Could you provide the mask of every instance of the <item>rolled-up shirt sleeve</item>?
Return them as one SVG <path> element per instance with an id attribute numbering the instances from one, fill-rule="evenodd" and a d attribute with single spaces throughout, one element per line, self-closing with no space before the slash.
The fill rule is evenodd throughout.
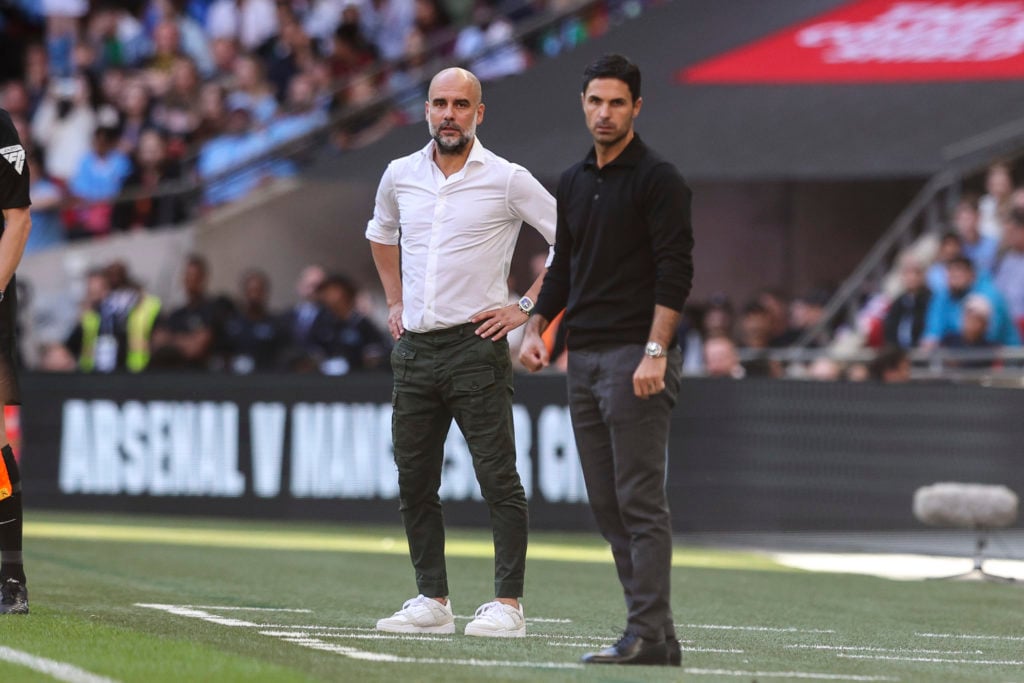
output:
<path id="1" fill-rule="evenodd" d="M 365 236 L 370 241 L 387 245 L 398 245 L 400 237 L 400 231 L 399 210 L 395 193 L 392 165 L 390 163 L 383 174 L 377 191 L 373 216 L 367 225 Z"/>
<path id="2" fill-rule="evenodd" d="M 514 165 L 509 178 L 507 195 L 508 207 L 510 213 L 535 228 L 550 247 L 554 246 L 556 230 L 556 203 L 554 198 L 534 176 L 521 166 Z"/>

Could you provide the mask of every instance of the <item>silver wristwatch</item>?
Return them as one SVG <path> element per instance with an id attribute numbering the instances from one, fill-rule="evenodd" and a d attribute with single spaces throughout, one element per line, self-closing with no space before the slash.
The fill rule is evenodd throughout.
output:
<path id="1" fill-rule="evenodd" d="M 655 358 L 660 358 L 666 356 L 666 353 L 661 344 L 653 341 L 648 341 L 645 347 L 645 354 L 650 357 Z"/>
<path id="2" fill-rule="evenodd" d="M 522 312 L 528 316 L 530 315 L 535 305 L 534 301 L 527 296 L 523 296 L 518 302 L 518 306 L 521 312 Z"/>

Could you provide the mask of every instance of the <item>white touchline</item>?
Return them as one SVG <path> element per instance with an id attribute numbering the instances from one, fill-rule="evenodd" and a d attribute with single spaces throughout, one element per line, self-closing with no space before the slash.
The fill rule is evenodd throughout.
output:
<path id="1" fill-rule="evenodd" d="M 836 633 L 831 629 L 804 629 L 793 627 L 777 627 L 755 626 L 733 625 L 697 624 L 684 624 L 685 628 L 705 629 L 714 630 L 732 630 L 774 632 L 801 633 L 813 633 L 817 634 Z"/>
<path id="2" fill-rule="evenodd" d="M 959 655 L 976 654 L 980 655 L 985 653 L 981 650 L 937 650 L 910 648 L 885 648 L 869 646 L 839 646 L 807 644 L 793 644 L 784 646 L 787 648 L 822 650 L 831 651 L 857 651 L 924 654 L 955 654 Z"/>
<path id="3" fill-rule="evenodd" d="M 0 660 L 23 666 L 66 683 L 118 683 L 113 679 L 92 673 L 67 663 L 41 657 L 0 645 Z"/>
<path id="4" fill-rule="evenodd" d="M 320 638 L 328 638 L 361 640 L 395 640 L 416 641 L 436 643 L 443 642 L 454 642 L 452 636 L 436 636 L 412 634 L 408 635 L 390 634 L 383 633 L 377 634 L 340 634 L 328 632 L 306 631 L 258 631 L 262 635 L 281 638 L 302 637 L 314 636 Z"/>
<path id="5" fill-rule="evenodd" d="M 919 632 L 914 635 L 918 637 L 937 638 L 972 639 L 985 640 L 1002 640 L 1019 641 L 1024 642 L 1024 636 L 981 635 L 967 634 L 929 633 L 921 633 Z"/>
<path id="6" fill-rule="evenodd" d="M 240 627 L 257 627 L 256 623 L 223 617 L 218 617 L 202 610 L 190 608 L 182 606 L 152 603 L 135 603 L 136 606 L 168 612 L 175 615 L 201 619 L 201 620 L 220 625 Z"/>
<path id="7" fill-rule="evenodd" d="M 709 675 L 760 678 L 778 678 L 843 681 L 862 681 L 866 682 L 883 681 L 899 681 L 899 678 L 884 676 L 834 674 L 793 671 L 748 671 L 715 669 L 683 668 L 684 673 L 699 675 Z"/>
<path id="8" fill-rule="evenodd" d="M 980 660 L 926 657 L 903 657 L 879 655 L 857 655 L 838 653 L 836 657 L 856 659 L 871 659 L 880 660 L 943 663 L 973 664 L 982 665 L 1024 665 L 1024 660 Z"/>
<path id="9" fill-rule="evenodd" d="M 285 638 L 284 640 L 307 648 L 339 654 L 353 659 L 391 663 L 426 664 L 433 664 L 469 666 L 533 668 L 558 669 L 582 669 L 584 665 L 573 663 L 483 660 L 471 659 L 428 658 L 406 657 L 397 655 L 367 652 L 353 648 L 326 643 L 314 638 Z"/>
<path id="10" fill-rule="evenodd" d="M 247 607 L 245 606 L 221 606 L 199 605 L 181 605 L 181 607 L 204 610 L 239 611 L 270 612 L 303 613 L 313 613 L 312 609 L 288 608 Z"/>
<path id="11" fill-rule="evenodd" d="M 541 623 L 572 623 L 572 619 L 554 618 L 525 617 L 526 622 Z M 471 620 L 476 617 L 473 615 L 454 615 L 454 619 L 465 620 Z"/>

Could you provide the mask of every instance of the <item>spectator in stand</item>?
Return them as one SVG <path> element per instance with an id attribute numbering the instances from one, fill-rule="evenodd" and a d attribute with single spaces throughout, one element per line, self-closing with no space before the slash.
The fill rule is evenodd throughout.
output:
<path id="1" fill-rule="evenodd" d="M 745 305 L 740 321 L 740 347 L 746 350 L 761 351 L 762 353 L 753 355 L 752 359 L 742 362 L 746 377 L 777 377 L 781 375 L 781 369 L 778 364 L 768 359 L 764 353 L 769 348 L 772 337 L 772 316 L 760 301 L 756 299 Z"/>
<path id="2" fill-rule="evenodd" d="M 273 118 L 277 112 L 278 104 L 271 87 L 264 77 L 263 68 L 259 61 L 253 56 L 244 55 L 235 60 L 234 71 L 235 79 L 232 91 L 228 93 L 227 100 L 229 108 L 243 107 L 249 110 L 255 123 L 261 126 L 268 124 Z"/>
<path id="3" fill-rule="evenodd" d="M 230 37 L 223 37 L 212 40 L 211 49 L 213 61 L 213 69 L 208 81 L 227 87 L 234 79 L 233 66 L 238 57 L 239 51 L 237 40 Z"/>
<path id="4" fill-rule="evenodd" d="M 434 63 L 428 63 L 428 53 L 422 32 L 415 28 L 408 35 L 406 54 L 396 68 L 390 71 L 387 82 L 387 90 L 391 93 L 393 104 L 402 119 L 402 123 L 407 124 L 418 122 L 423 117 L 423 105 L 427 97 L 426 83 L 431 75 L 439 70 Z"/>
<path id="5" fill-rule="evenodd" d="M 171 71 L 170 89 L 153 110 L 153 123 L 168 136 L 167 142 L 170 156 L 177 158 L 185 156 L 188 142 L 194 139 L 195 132 L 201 122 L 200 103 L 200 80 L 195 64 L 187 58 L 180 58 L 174 62 Z"/>
<path id="6" fill-rule="evenodd" d="M 962 307 L 960 326 L 958 330 L 943 337 L 941 345 L 948 348 L 967 350 L 983 350 L 996 348 L 1000 345 L 987 339 L 986 333 L 993 313 L 993 306 L 987 298 L 980 294 L 969 294 L 965 297 Z M 966 359 L 954 361 L 957 367 L 983 368 L 992 366 L 992 359 Z"/>
<path id="7" fill-rule="evenodd" d="M 87 20 L 84 41 L 91 48 L 95 55 L 95 67 L 100 73 L 110 68 L 131 66 L 138 62 L 148 47 L 148 42 L 142 25 L 123 7 L 111 0 L 104 2 L 97 2 L 95 8 Z"/>
<path id="8" fill-rule="evenodd" d="M 93 304 L 83 312 L 79 325 L 73 332 L 66 345 L 78 359 L 80 370 L 108 373 L 117 371 L 142 372 L 149 363 L 151 333 L 160 309 L 160 300 L 146 292 L 128 276 L 126 265 L 121 262 L 113 262 L 103 271 L 109 290 L 97 307 Z M 102 289 L 103 282 L 93 273 L 87 286 L 93 302 Z"/>
<path id="9" fill-rule="evenodd" d="M 722 377 L 740 379 L 745 376 L 745 369 L 740 363 L 737 349 L 734 343 L 730 338 L 723 336 L 713 336 L 704 341 L 704 358 L 705 374 L 710 377 Z"/>
<path id="10" fill-rule="evenodd" d="M 235 169 L 262 152 L 262 145 L 255 135 L 250 134 L 251 114 L 245 106 L 235 105 L 228 114 L 224 133 L 203 144 L 198 161 L 198 172 L 206 185 L 204 199 L 208 205 L 216 206 L 245 197 L 263 181 L 264 171 L 259 166 Z"/>
<path id="11" fill-rule="evenodd" d="M 180 32 L 176 23 L 172 21 L 162 21 L 155 28 L 153 33 L 154 49 L 153 53 L 146 62 L 143 77 L 149 91 L 159 98 L 164 97 L 170 90 L 173 65 L 180 59 L 186 58 L 181 47 L 181 41 Z"/>
<path id="12" fill-rule="evenodd" d="M 439 52 L 445 55 L 450 55 L 457 35 L 449 13 L 440 0 L 414 0 L 414 14 L 413 29 L 417 29 L 423 34 L 427 47 L 433 52 Z"/>
<path id="13" fill-rule="evenodd" d="M 965 197 L 958 202 L 954 215 L 954 223 L 961 240 L 963 254 L 973 262 L 977 273 L 981 278 L 991 276 L 997 253 L 999 249 L 999 239 L 995 237 L 984 235 L 980 232 L 980 222 L 977 198 L 972 197 Z"/>
<path id="14" fill-rule="evenodd" d="M 278 100 L 282 102 L 287 99 L 289 83 L 299 74 L 309 69 L 316 58 L 312 40 L 302 27 L 291 10 L 283 10 L 280 15 L 281 29 L 277 36 L 261 48 L 260 55 L 263 60 L 267 77 Z"/>
<path id="15" fill-rule="evenodd" d="M 934 349 L 945 337 L 961 333 L 963 303 L 969 294 L 978 294 L 986 298 L 992 307 L 986 339 L 996 344 L 1017 346 L 1022 342 L 1017 329 L 1011 320 L 1005 301 L 989 280 L 977 277 L 973 264 L 970 259 L 961 256 L 951 260 L 947 266 L 948 288 L 934 294 L 928 308 L 926 326 L 921 345 L 926 349 Z"/>
<path id="16" fill-rule="evenodd" d="M 911 379 L 911 363 L 906 350 L 897 346 L 887 346 L 880 351 L 868 366 L 869 377 L 876 382 L 887 383 L 905 383 Z"/>
<path id="17" fill-rule="evenodd" d="M 29 107 L 26 115 L 30 118 L 34 116 L 40 104 L 48 91 L 50 83 L 49 64 L 46 49 L 42 44 L 32 43 L 25 50 L 25 74 L 23 82 L 29 99 Z"/>
<path id="18" fill-rule="evenodd" d="M 497 8 L 488 0 L 475 0 L 473 11 L 473 22 L 459 32 L 454 49 L 455 56 L 462 61 L 469 61 L 471 70 L 482 80 L 492 80 L 519 73 L 526 69 L 529 61 L 527 53 L 515 40 L 515 29 L 512 23 L 500 15 Z"/>
<path id="19" fill-rule="evenodd" d="M 177 368 L 181 369 L 204 370 L 208 368 L 217 335 L 221 333 L 224 321 L 219 319 L 220 310 L 215 301 L 208 296 L 208 264 L 204 258 L 196 254 L 192 254 L 187 257 L 182 283 L 186 299 L 185 303 L 157 321 L 153 334 L 153 367 L 161 369 Z"/>
<path id="20" fill-rule="evenodd" d="M 288 98 L 280 116 L 269 125 L 268 133 L 272 143 L 277 144 L 296 139 L 314 132 L 327 123 L 327 113 L 318 106 L 313 78 L 305 74 L 298 74 L 291 80 L 288 90 Z"/>
<path id="21" fill-rule="evenodd" d="M 888 308 L 883 325 L 883 335 L 885 344 L 907 349 L 917 347 L 924 331 L 928 307 L 933 294 L 925 282 L 925 270 L 920 260 L 915 255 L 907 253 L 900 260 L 900 278 L 901 292 Z"/>
<path id="22" fill-rule="evenodd" d="M 415 23 L 415 11 L 414 0 L 367 0 L 360 5 L 360 27 L 362 35 L 376 48 L 381 59 L 388 62 L 396 62 L 403 56 L 408 35 Z"/>
<path id="23" fill-rule="evenodd" d="M 207 83 L 200 88 L 198 105 L 199 121 L 193 135 L 192 143 L 201 150 L 202 146 L 223 132 L 227 124 L 228 114 L 226 106 L 226 95 L 224 87 L 215 83 Z"/>
<path id="24" fill-rule="evenodd" d="M 368 370 L 388 367 L 387 359 L 391 346 L 384 334 L 355 309 L 357 289 L 349 279 L 341 275 L 332 275 L 325 278 L 318 287 L 318 294 L 325 313 L 317 318 L 312 334 L 315 343 L 324 359 L 320 367 L 322 374 L 335 376 L 347 374 L 352 371 Z"/>
<path id="25" fill-rule="evenodd" d="M 768 288 L 760 291 L 757 295 L 757 300 L 768 317 L 769 346 L 776 348 L 789 346 L 794 343 L 799 335 L 799 331 L 791 327 L 789 322 L 790 318 L 788 301 L 786 297 L 780 290 Z"/>
<path id="26" fill-rule="evenodd" d="M 397 125 L 401 119 L 385 100 L 378 100 L 378 93 L 371 77 L 361 77 L 350 83 L 346 90 L 346 104 L 359 114 L 345 118 L 336 133 L 335 140 L 337 146 L 344 150 L 359 148 L 379 140 Z"/>
<path id="27" fill-rule="evenodd" d="M 1011 165 L 1004 161 L 998 161 L 989 166 L 986 177 L 986 193 L 979 202 L 979 229 L 982 234 L 1000 242 L 1003 236 L 1002 218 L 1009 210 L 1014 184 Z"/>
<path id="28" fill-rule="evenodd" d="M 709 339 L 716 336 L 723 336 L 733 340 L 735 332 L 735 313 L 732 303 L 726 294 L 718 292 L 710 297 L 701 320 L 701 330 L 703 339 Z"/>
<path id="29" fill-rule="evenodd" d="M 1010 312 L 1022 336 L 1024 336 L 1024 208 L 1015 208 L 1010 213 L 1005 233 L 1006 251 L 1001 255 L 996 268 L 995 283 L 996 287 L 1006 300 Z M 33 202 L 37 196 L 33 193 Z"/>
<path id="30" fill-rule="evenodd" d="M 786 342 L 784 346 L 792 345 L 801 338 L 804 333 L 812 329 L 820 323 L 824 315 L 825 308 L 831 296 L 830 290 L 824 287 L 814 287 L 804 294 L 793 299 L 790 305 L 789 314 L 790 326 L 783 335 L 782 339 Z M 809 346 L 817 348 L 827 346 L 830 340 L 830 331 L 827 327 L 814 338 L 810 340 Z"/>
<path id="31" fill-rule="evenodd" d="M 132 164 L 126 155 L 117 148 L 119 134 L 117 128 L 103 125 L 94 132 L 93 149 L 85 155 L 69 184 L 71 195 L 82 204 L 75 212 L 75 222 L 68 234 L 69 238 L 76 239 L 110 233 L 113 202 L 120 193 L 124 182 L 132 170 Z"/>
<path id="32" fill-rule="evenodd" d="M 85 295 L 81 304 L 81 310 L 78 323 L 63 344 L 75 359 L 80 370 L 89 371 L 95 370 L 95 349 L 103 303 L 111 292 L 106 270 L 102 268 L 96 268 L 86 273 L 85 288 Z"/>
<path id="33" fill-rule="evenodd" d="M 31 118 L 32 108 L 29 93 L 24 83 L 16 80 L 12 80 L 0 86 L 0 107 L 6 110 L 13 120 L 27 120 Z M 30 138 L 19 138 L 27 143 Z"/>
<path id="34" fill-rule="evenodd" d="M 295 287 L 298 302 L 282 316 L 282 324 L 289 334 L 289 345 L 295 355 L 311 353 L 316 347 L 312 332 L 315 324 L 323 310 L 318 294 L 320 286 L 326 278 L 326 273 L 320 265 L 312 264 L 305 267 L 300 274 Z"/>
<path id="35" fill-rule="evenodd" d="M 331 54 L 329 60 L 332 78 L 336 81 L 346 83 L 356 78 L 370 75 L 377 60 L 377 53 L 376 49 L 365 36 L 357 25 L 351 24 L 342 24 L 336 30 L 333 37 Z"/>
<path id="36" fill-rule="evenodd" d="M 114 229 L 123 231 L 127 230 L 180 224 L 188 218 L 187 207 L 184 197 L 179 194 L 168 194 L 167 183 L 173 183 L 181 179 L 179 164 L 168 158 L 165 137 L 156 129 L 149 129 L 142 134 L 134 159 L 133 170 L 126 180 L 122 191 L 129 196 L 115 204 L 112 221 Z"/>
<path id="37" fill-rule="evenodd" d="M 203 76 L 208 76 L 213 73 L 214 67 L 210 42 L 201 25 L 187 13 L 186 9 L 188 4 L 187 0 L 157 0 L 150 5 L 156 10 L 160 20 L 175 23 L 180 37 L 180 50 L 194 63 Z"/>
<path id="38" fill-rule="evenodd" d="M 257 50 L 261 45 L 278 33 L 276 5 L 272 0 L 215 0 L 209 8 L 206 17 L 206 32 L 212 38 L 230 38 L 237 39 L 244 50 L 250 52 Z"/>
<path id="39" fill-rule="evenodd" d="M 951 260 L 964 255 L 962 240 L 957 232 L 947 232 L 941 236 L 935 261 L 929 267 L 926 273 L 926 284 L 933 294 L 944 290 L 948 287 L 947 276 L 947 266 Z"/>
<path id="40" fill-rule="evenodd" d="M 30 212 L 32 226 L 24 250 L 25 255 L 61 244 L 65 241 L 65 230 L 60 214 L 60 210 L 65 198 L 61 187 L 46 175 L 38 149 L 29 149 L 27 153 L 27 162 L 29 170 L 31 203 Z"/>
<path id="41" fill-rule="evenodd" d="M 287 332 L 280 323 L 280 319 L 269 311 L 269 299 L 270 283 L 269 278 L 263 271 L 251 270 L 243 275 L 241 286 L 241 304 L 238 311 L 229 318 L 225 325 L 225 344 L 229 358 L 229 369 L 236 374 L 271 371 L 278 368 L 278 360 L 288 343 Z"/>
<path id="42" fill-rule="evenodd" d="M 150 100 L 147 90 L 140 79 L 123 79 L 122 88 L 115 101 L 120 115 L 120 139 L 117 147 L 125 154 L 132 155 L 139 143 L 139 139 L 143 131 L 151 125 L 150 114 Z"/>
<path id="43" fill-rule="evenodd" d="M 83 76 L 55 80 L 42 100 L 31 123 L 32 136 L 34 143 L 43 149 L 46 169 L 50 176 L 60 182 L 66 182 L 77 172 L 83 158 L 88 153 L 96 124 L 96 115 L 91 102 L 91 88 L 87 79 Z"/>

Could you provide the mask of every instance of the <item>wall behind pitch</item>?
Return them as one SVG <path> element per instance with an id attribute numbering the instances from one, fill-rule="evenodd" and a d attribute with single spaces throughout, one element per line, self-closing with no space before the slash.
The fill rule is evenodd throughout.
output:
<path id="1" fill-rule="evenodd" d="M 27 374 L 24 378 L 23 465 L 27 504 L 37 508 L 383 522 L 399 521 L 395 471 L 390 452 L 390 376 L 370 374 L 337 379 L 292 375 L 239 377 L 189 374 L 113 376 Z M 916 487 L 945 479 L 1004 484 L 1024 494 L 1024 391 L 934 384 L 891 386 L 747 380 L 743 382 L 687 379 L 673 419 L 668 487 L 675 526 L 678 531 L 914 528 L 910 501 Z M 519 468 L 528 492 L 533 528 L 564 529 L 593 528 L 566 409 L 563 378 L 555 376 L 518 377 L 515 410 Z M 487 525 L 487 508 L 479 499 L 469 454 L 456 428 L 447 441 L 442 496 L 450 525 Z"/>

